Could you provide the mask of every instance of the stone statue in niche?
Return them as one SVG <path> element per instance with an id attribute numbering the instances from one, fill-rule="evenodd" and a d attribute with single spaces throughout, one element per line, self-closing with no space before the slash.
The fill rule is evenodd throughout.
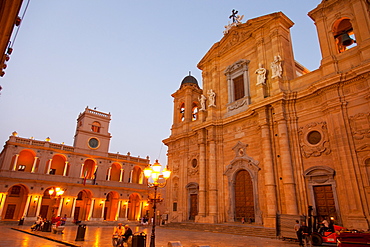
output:
<path id="1" fill-rule="evenodd" d="M 255 72 L 257 75 L 257 84 L 255 85 L 262 85 L 260 84 L 265 85 L 266 83 L 265 84 L 266 76 L 266 69 L 264 68 L 263 67 L 261 63 L 259 63 L 259 67 Z"/>
<path id="2" fill-rule="evenodd" d="M 281 64 L 282 60 L 280 56 L 281 55 L 278 55 L 274 57 L 274 61 L 271 63 L 272 77 L 271 77 L 272 79 L 277 77 L 280 78 L 282 77 L 282 68 Z"/>
<path id="3" fill-rule="evenodd" d="M 209 89 L 207 93 L 208 95 L 209 103 L 208 107 L 216 107 L 215 102 L 215 96 L 216 96 L 215 92 L 211 89 L 210 90 Z"/>
<path id="4" fill-rule="evenodd" d="M 205 111 L 206 109 L 205 103 L 206 101 L 206 97 L 203 95 L 202 95 L 198 98 L 200 102 L 201 107 L 200 110 L 201 111 Z"/>

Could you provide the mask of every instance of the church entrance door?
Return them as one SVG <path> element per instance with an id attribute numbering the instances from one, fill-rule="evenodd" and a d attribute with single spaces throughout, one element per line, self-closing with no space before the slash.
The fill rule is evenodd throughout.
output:
<path id="1" fill-rule="evenodd" d="M 334 217 L 335 219 L 339 218 L 337 216 L 334 197 L 332 187 L 332 185 L 323 185 L 321 186 L 315 186 L 313 187 L 315 200 L 316 209 L 316 213 L 320 221 L 320 216 L 326 218 L 330 217 Z"/>
<path id="2" fill-rule="evenodd" d="M 255 222 L 254 202 L 253 185 L 251 177 L 248 171 L 242 170 L 237 173 L 235 181 L 235 220 L 240 222 L 243 217 L 247 222 Z"/>
<path id="3" fill-rule="evenodd" d="M 189 220 L 194 220 L 196 215 L 198 214 L 198 195 L 196 194 L 190 194 L 190 213 Z"/>

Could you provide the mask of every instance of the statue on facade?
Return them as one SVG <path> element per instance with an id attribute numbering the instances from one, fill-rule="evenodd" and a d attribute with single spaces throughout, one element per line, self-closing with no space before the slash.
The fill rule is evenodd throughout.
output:
<path id="1" fill-rule="evenodd" d="M 208 95 L 209 103 L 208 107 L 216 107 L 215 102 L 215 96 L 216 96 L 215 92 L 211 89 L 210 90 L 209 89 L 207 93 Z"/>
<path id="2" fill-rule="evenodd" d="M 203 95 L 201 95 L 198 99 L 200 103 L 201 106 L 200 111 L 205 111 L 206 109 L 205 103 L 206 101 L 206 97 Z"/>
<path id="3" fill-rule="evenodd" d="M 266 83 L 265 84 L 266 76 L 266 69 L 262 67 L 262 65 L 263 64 L 259 63 L 259 67 L 255 72 L 257 75 L 257 84 L 255 85 L 262 85 L 260 84 L 265 85 Z"/>
<path id="4" fill-rule="evenodd" d="M 223 33 L 226 34 L 227 34 L 230 29 L 234 26 L 239 26 L 237 25 L 241 24 L 242 18 L 243 20 L 244 15 L 237 15 L 238 11 L 235 11 L 233 8 L 232 13 L 229 17 L 229 19 L 232 19 L 232 23 L 229 22 L 228 25 L 225 26 L 225 29 Z"/>
<path id="5" fill-rule="evenodd" d="M 281 78 L 282 76 L 282 68 L 281 64 L 282 60 L 280 56 L 281 55 L 278 55 L 274 57 L 274 61 L 271 63 L 272 77 L 271 77 L 272 79 L 277 77 Z"/>

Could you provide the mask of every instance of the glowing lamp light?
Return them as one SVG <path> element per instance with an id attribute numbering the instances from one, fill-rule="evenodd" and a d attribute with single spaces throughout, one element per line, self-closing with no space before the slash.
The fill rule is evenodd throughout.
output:
<path id="1" fill-rule="evenodd" d="M 152 170 L 155 172 L 159 173 L 161 169 L 161 165 L 159 163 L 157 159 L 156 161 L 152 166 Z"/>
<path id="2" fill-rule="evenodd" d="M 53 195 L 54 193 L 54 189 L 50 189 L 49 191 L 49 195 Z"/>
<path id="3" fill-rule="evenodd" d="M 44 140 L 47 142 L 50 142 L 51 138 L 50 140 L 50 137 L 48 137 Z"/>
<path id="4" fill-rule="evenodd" d="M 164 179 L 166 179 L 166 180 L 170 177 L 171 173 L 171 172 L 167 167 L 166 165 L 166 167 L 162 172 Z"/>
<path id="5" fill-rule="evenodd" d="M 147 166 L 144 170 L 144 175 L 147 179 L 151 176 L 152 172 L 152 168 L 151 170 L 150 166 Z"/>

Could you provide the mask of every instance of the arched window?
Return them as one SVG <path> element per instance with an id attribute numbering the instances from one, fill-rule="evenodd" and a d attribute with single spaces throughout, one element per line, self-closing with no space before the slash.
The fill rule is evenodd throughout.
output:
<path id="1" fill-rule="evenodd" d="M 180 107 L 180 120 L 182 123 L 185 119 L 185 105 L 183 102 Z"/>
<path id="2" fill-rule="evenodd" d="M 199 112 L 198 105 L 195 103 L 193 103 L 192 112 L 192 121 L 194 121 L 198 119 L 198 110 Z"/>
<path id="3" fill-rule="evenodd" d="M 339 20 L 334 24 L 333 31 L 333 32 L 338 51 L 340 53 L 341 53 L 347 50 L 356 46 L 356 42 L 354 34 L 352 25 L 350 21 L 351 20 L 346 18 L 344 19 Z"/>
<path id="4" fill-rule="evenodd" d="M 92 123 L 92 125 L 91 130 L 96 133 L 100 133 L 100 130 L 101 126 L 99 122 L 95 121 Z"/>

